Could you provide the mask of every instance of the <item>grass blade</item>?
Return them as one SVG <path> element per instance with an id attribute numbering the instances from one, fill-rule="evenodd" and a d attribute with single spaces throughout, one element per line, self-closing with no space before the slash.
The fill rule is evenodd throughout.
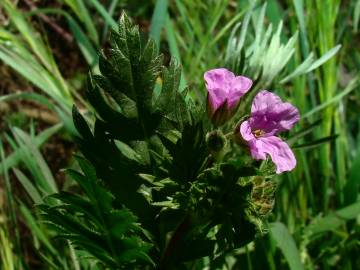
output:
<path id="1" fill-rule="evenodd" d="M 14 248 L 15 252 L 20 258 L 20 260 L 17 265 L 18 267 L 21 263 L 22 259 L 22 255 L 20 237 L 18 228 L 18 224 L 16 216 L 15 201 L 14 197 L 13 196 L 12 188 L 10 182 L 8 171 L 5 167 L 4 164 L 5 155 L 3 145 L 1 140 L 0 143 L 0 150 L 1 166 L 3 173 L 5 185 L 5 189 L 8 208 L 9 221 L 10 227 L 15 239 L 14 244 Z"/>
<path id="2" fill-rule="evenodd" d="M 349 170 L 349 176 L 345 185 L 344 190 L 344 197 L 345 205 L 348 205 L 355 202 L 358 196 L 360 184 L 359 178 L 360 180 L 360 169 L 359 171 L 360 165 L 360 152 L 358 151 L 356 156 Z"/>
<path id="3" fill-rule="evenodd" d="M 35 137 L 33 142 L 34 146 L 38 148 L 42 146 L 51 136 L 58 132 L 62 129 L 63 125 L 64 124 L 60 123 L 58 124 L 45 130 Z M 7 170 L 12 167 L 17 165 L 21 159 L 22 149 L 18 148 L 11 154 L 3 160 L 2 159 L 2 164 L 0 167 L 0 174 L 4 173 L 5 170 Z"/>
<path id="4" fill-rule="evenodd" d="M 58 189 L 53 176 L 49 168 L 44 159 L 39 151 L 34 145 L 34 141 L 30 136 L 20 129 L 15 127 L 14 129 L 13 127 L 13 132 L 18 143 L 23 145 L 28 151 L 30 151 L 31 156 L 30 157 L 34 158 L 34 160 L 38 166 L 39 172 L 43 177 L 44 181 L 43 183 L 43 187 L 47 194 L 48 195 L 58 192 Z"/>
<path id="5" fill-rule="evenodd" d="M 176 38 L 174 28 L 171 20 L 169 17 L 169 15 L 167 15 L 168 17 L 165 24 L 167 39 L 171 55 L 177 60 L 180 65 L 181 63 L 181 58 L 178 46 L 176 40 Z M 184 73 L 184 71 L 182 71 L 180 82 L 179 90 L 181 91 L 184 90 L 187 84 L 186 79 Z"/>
<path id="6" fill-rule="evenodd" d="M 0 103 L 3 102 L 7 102 L 18 99 L 26 99 L 38 102 L 39 103 L 46 106 L 47 107 L 51 110 L 55 110 L 55 106 L 45 97 L 39 94 L 31 92 L 18 92 L 20 93 L 15 93 L 1 96 L 0 99 Z"/>
<path id="7" fill-rule="evenodd" d="M 22 215 L 26 221 L 26 223 L 29 227 L 34 236 L 40 240 L 53 255 L 58 256 L 58 252 L 53 246 L 50 242 L 48 238 L 44 233 L 42 228 L 40 228 L 36 221 L 35 217 L 32 214 L 26 206 L 22 203 L 20 203 L 20 210 Z"/>
<path id="8" fill-rule="evenodd" d="M 358 77 L 349 82 L 349 83 L 345 89 L 341 92 L 334 96 L 328 100 L 315 107 L 311 110 L 303 115 L 302 118 L 303 119 L 307 118 L 320 111 L 335 103 L 339 102 L 344 97 L 350 93 L 352 91 L 358 86 Z"/>
<path id="9" fill-rule="evenodd" d="M 288 263 L 291 270 L 303 270 L 305 269 L 303 264 L 302 264 L 299 251 L 296 245 L 295 241 L 284 224 L 279 222 L 275 222 L 270 224 L 270 230 L 272 238 L 274 239 L 277 245 L 281 250 Z"/>
<path id="10" fill-rule="evenodd" d="M 157 46 L 157 50 L 159 50 L 160 46 L 161 31 L 165 25 L 168 16 L 167 13 L 168 0 L 157 0 L 156 2 L 154 11 L 152 16 L 149 35 L 153 38 Z"/>
<path id="11" fill-rule="evenodd" d="M 93 18 L 90 15 L 89 11 L 86 7 L 83 1 L 84 0 L 63 0 L 72 10 L 76 15 L 79 19 L 85 26 L 88 34 L 91 38 L 95 44 L 99 45 L 99 39 L 97 31 L 94 22 Z"/>
<path id="12" fill-rule="evenodd" d="M 1 245 L 0 254 L 0 258 L 2 269 L 7 270 L 13 270 L 17 269 L 15 267 L 17 259 L 15 257 L 12 251 L 12 242 L 8 237 L 5 232 L 5 231 L 1 225 L 0 230 L 0 247 Z"/>
<path id="13" fill-rule="evenodd" d="M 360 20 L 360 0 L 357 0 L 354 10 L 354 19 L 353 26 L 354 32 L 357 32 L 358 30 L 358 28 Z"/>
<path id="14" fill-rule="evenodd" d="M 317 60 L 313 63 L 312 64 L 306 71 L 306 73 L 316 69 L 323 64 L 333 57 L 339 51 L 341 47 L 341 45 L 338 45 L 328 51 Z"/>
<path id="15" fill-rule="evenodd" d="M 106 24 L 110 25 L 113 29 L 116 29 L 117 25 L 116 21 L 114 20 L 103 6 L 101 3 L 96 0 L 88 0 L 94 7 L 103 18 Z"/>
<path id="16" fill-rule="evenodd" d="M 337 135 L 330 135 L 314 141 L 307 143 L 297 145 L 293 145 L 292 148 L 295 149 L 307 149 L 317 147 L 325 143 L 328 143 L 333 141 L 339 136 Z"/>
<path id="17" fill-rule="evenodd" d="M 309 236 L 310 235 L 315 236 L 322 233 L 334 230 L 340 226 L 344 224 L 349 220 L 357 218 L 360 214 L 360 201 L 350 205 L 326 216 L 321 218 L 315 219 L 305 230 Z"/>
<path id="18" fill-rule="evenodd" d="M 28 177 L 25 176 L 21 171 L 16 168 L 13 168 L 13 171 L 19 181 L 28 194 L 31 198 L 35 204 L 39 204 L 43 202 L 43 201 L 40 194 L 35 187 L 31 182 Z"/>

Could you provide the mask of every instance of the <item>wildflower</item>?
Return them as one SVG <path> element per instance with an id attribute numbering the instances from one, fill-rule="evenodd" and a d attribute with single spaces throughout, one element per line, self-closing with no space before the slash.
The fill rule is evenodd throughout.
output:
<path id="1" fill-rule="evenodd" d="M 220 68 L 214 69 L 208 71 L 204 74 L 204 78 L 206 82 L 206 87 L 208 91 L 208 98 L 207 107 L 209 116 L 214 125 L 219 126 L 223 124 L 233 116 L 236 111 L 238 105 L 241 97 L 251 88 L 252 84 L 252 80 L 246 77 L 242 76 L 236 76 L 231 72 L 224 68 Z"/>
<path id="2" fill-rule="evenodd" d="M 253 101 L 251 109 L 251 115 L 249 119 L 241 124 L 240 129 L 241 136 L 247 143 L 250 149 L 252 157 L 255 159 L 265 160 L 268 153 L 276 166 L 276 173 L 278 174 L 285 171 L 291 171 L 296 165 L 296 159 L 290 147 L 276 135 L 281 131 L 290 130 L 293 126 L 300 118 L 298 109 L 289 103 L 285 103 L 276 95 L 265 90 L 263 90 L 256 95 Z"/>

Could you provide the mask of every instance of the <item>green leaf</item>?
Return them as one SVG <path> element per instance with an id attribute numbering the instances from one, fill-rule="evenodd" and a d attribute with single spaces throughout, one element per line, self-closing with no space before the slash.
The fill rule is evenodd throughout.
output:
<path id="1" fill-rule="evenodd" d="M 359 171 L 360 165 L 360 152 L 358 151 L 357 150 L 357 154 L 352 162 L 352 164 L 349 170 L 349 176 L 346 182 L 344 189 L 344 195 L 345 205 L 350 205 L 350 204 L 355 202 L 357 199 L 359 193 L 360 183 L 359 178 L 360 180 L 360 169 Z"/>
<path id="2" fill-rule="evenodd" d="M 301 138 L 302 138 L 306 135 L 310 133 L 317 127 L 322 123 L 321 119 L 315 121 L 309 125 L 304 127 L 304 128 L 293 134 L 292 135 L 287 141 L 288 144 L 291 145 L 292 145 Z"/>
<path id="3" fill-rule="evenodd" d="M 39 94 L 35 93 L 24 92 L 20 92 L 18 93 L 3 95 L 0 98 L 0 102 L 6 102 L 18 99 L 26 99 L 37 102 L 48 107 L 49 109 L 54 110 L 55 108 L 53 104 L 51 103 L 49 99 Z"/>
<path id="4" fill-rule="evenodd" d="M 291 270 L 301 270 L 305 269 L 303 263 L 302 263 L 299 251 L 293 238 L 284 224 L 279 222 L 275 222 L 270 224 L 270 230 L 272 238 L 274 239 L 277 245 L 281 250 L 284 256 L 288 263 Z"/>
<path id="5" fill-rule="evenodd" d="M 8 50 L 4 46 L 0 46 L 0 57 L 11 66 L 36 85 L 42 83 L 51 84 L 47 87 L 39 87 L 44 91 L 54 95 L 54 94 L 68 106 L 72 101 L 70 90 L 60 72 L 57 66 L 54 58 L 50 50 L 43 41 L 24 15 L 10 0 L 0 1 L 0 5 L 3 6 L 12 22 L 19 31 L 31 49 L 30 53 L 24 53 L 28 50 L 19 42 L 12 40 L 8 43 L 16 47 Z M 7 59 L 10 54 L 15 54 L 16 59 Z M 36 58 L 32 57 L 32 51 L 36 56 Z M 16 63 L 17 62 L 22 62 L 22 64 Z M 54 101 L 58 101 L 56 97 Z M 31 77 L 29 73 L 33 74 Z M 39 81 L 36 79 L 40 77 Z"/>
<path id="6" fill-rule="evenodd" d="M 85 26 L 86 29 L 92 40 L 93 40 L 97 45 L 99 41 L 98 35 L 93 17 L 91 16 L 83 1 L 84 0 L 63 0 L 71 9 Z"/>
<path id="7" fill-rule="evenodd" d="M 313 220 L 305 229 L 306 234 L 314 237 L 322 233 L 332 231 L 336 229 L 340 226 L 344 224 L 348 221 L 357 218 L 360 214 L 360 202 L 357 202 L 336 211 L 323 217 Z"/>
<path id="8" fill-rule="evenodd" d="M 137 221 L 136 215 L 135 217 L 131 212 L 127 211 L 118 211 L 116 210 L 111 212 L 110 216 L 108 217 L 109 219 L 108 221 L 111 227 L 111 231 L 114 236 L 119 238 L 120 240 L 126 232 L 130 230 L 138 230 L 138 226 L 134 223 Z"/>
<path id="9" fill-rule="evenodd" d="M 91 140 L 93 137 L 93 135 L 87 123 L 80 113 L 79 112 L 75 105 L 74 104 L 72 112 L 74 124 L 77 130 L 84 140 Z"/>
<path id="10" fill-rule="evenodd" d="M 358 85 L 358 83 L 359 77 L 355 77 L 354 79 L 350 81 L 344 90 L 343 90 L 339 93 L 328 100 L 324 102 L 312 109 L 308 112 L 303 115 L 302 118 L 303 119 L 307 118 L 316 113 L 324 109 L 333 104 L 341 101 L 343 97 L 344 97 L 354 90 Z"/>
<path id="11" fill-rule="evenodd" d="M 37 190 L 36 188 L 31 182 L 28 177 L 27 177 L 19 170 L 15 168 L 13 168 L 13 170 L 17 178 L 24 188 L 35 204 L 39 204 L 43 202 L 42 198 L 40 194 Z"/>
<path id="12" fill-rule="evenodd" d="M 28 151 L 29 151 L 28 159 L 34 159 L 35 163 L 38 168 L 39 175 L 40 175 L 42 180 L 38 180 L 46 195 L 52 194 L 57 192 L 58 190 L 54 177 L 47 164 L 40 152 L 34 145 L 33 140 L 30 136 L 23 131 L 17 128 L 13 128 L 13 132 L 18 143 Z"/>
<path id="13" fill-rule="evenodd" d="M 161 32 L 164 26 L 167 19 L 168 14 L 167 13 L 168 0 L 157 0 L 155 6 L 151 21 L 150 30 L 150 34 L 149 32 L 150 37 L 154 39 L 155 43 L 157 46 L 157 48 L 160 48 L 160 38 Z"/>
<path id="14" fill-rule="evenodd" d="M 12 21 L 16 27 L 22 34 L 34 52 L 40 59 L 43 64 L 50 70 L 53 68 L 55 62 L 53 58 L 49 53 L 48 49 L 41 39 L 37 38 L 37 34 L 25 17 L 15 6 L 12 2 L 8 0 L 3 0 L 5 1 L 1 1 L 1 4 L 6 11 L 9 15 Z"/>
<path id="15" fill-rule="evenodd" d="M 43 131 L 38 135 L 35 137 L 33 142 L 34 146 L 38 148 L 42 146 L 51 136 L 60 131 L 63 126 L 60 122 L 59 124 L 53 126 Z M 2 161 L 3 166 L 0 166 L 0 173 L 3 173 L 3 167 L 6 170 L 18 164 L 22 157 L 22 152 L 21 148 L 16 148 L 14 152 L 12 153 Z"/>
<path id="16" fill-rule="evenodd" d="M 359 31 L 358 30 L 360 19 L 360 1 L 358 0 L 356 3 L 354 10 L 354 18 L 353 27 L 355 32 Z"/>
<path id="17" fill-rule="evenodd" d="M 317 68 L 323 64 L 331 58 L 340 50 L 341 46 L 342 45 L 338 45 L 328 51 L 317 60 L 313 63 L 312 64 L 306 71 L 307 72 L 309 72 Z"/>
<path id="18" fill-rule="evenodd" d="M 65 16 L 68 21 L 69 26 L 80 49 L 84 57 L 90 66 L 92 67 L 96 66 L 98 58 L 97 55 L 98 57 L 97 51 L 96 51 L 91 43 L 78 24 L 75 20 L 73 20 L 71 16 Z"/>
<path id="19" fill-rule="evenodd" d="M 110 15 L 103 6 L 98 0 L 89 0 L 89 2 L 93 5 L 96 10 L 103 18 L 106 24 L 110 25 L 114 30 L 117 26 L 117 24 L 116 22 Z"/>
<path id="20" fill-rule="evenodd" d="M 95 67 L 97 63 L 98 57 L 97 51 L 93 47 L 92 43 L 83 31 L 81 27 L 73 17 L 67 12 L 63 10 L 59 9 L 49 8 L 43 9 L 35 9 L 34 13 L 46 14 L 51 13 L 49 14 L 54 14 L 64 16 L 68 23 L 70 29 L 74 37 L 77 44 L 85 59 L 91 67 Z M 98 41 L 97 32 L 95 32 L 96 36 L 92 36 L 96 44 Z M 77 1 L 78 7 L 82 6 L 81 1 Z M 74 0 L 64 0 L 70 2 Z"/>
<path id="21" fill-rule="evenodd" d="M 312 148 L 317 147 L 325 143 L 329 143 L 332 142 L 337 139 L 338 135 L 336 134 L 337 135 L 332 135 L 321 138 L 317 140 L 312 141 L 307 143 L 295 145 L 292 146 L 293 149 L 308 149 Z"/>
<path id="22" fill-rule="evenodd" d="M 57 255 L 59 253 L 51 243 L 51 241 L 44 231 L 43 229 L 38 222 L 29 209 L 22 203 L 20 205 L 20 211 L 22 215 L 26 221 L 26 225 L 30 228 L 33 235 L 39 239 L 53 255 Z"/>
<path id="23" fill-rule="evenodd" d="M 178 46 L 176 39 L 174 27 L 169 15 L 167 16 L 166 25 L 166 31 L 167 39 L 169 46 L 170 52 L 173 58 L 180 64 L 181 64 L 181 58 Z M 182 72 L 180 83 L 180 88 L 179 90 L 181 91 L 185 89 L 187 83 L 185 77 L 184 72 Z"/>
<path id="24" fill-rule="evenodd" d="M 156 102 L 156 106 L 165 111 L 165 112 L 169 112 L 173 110 L 172 106 L 168 106 L 175 103 L 175 97 L 179 87 L 181 73 L 180 66 L 176 64 L 176 62 L 175 61 L 171 61 L 169 67 L 167 68 L 163 68 L 162 75 L 162 85 L 161 92 Z"/>

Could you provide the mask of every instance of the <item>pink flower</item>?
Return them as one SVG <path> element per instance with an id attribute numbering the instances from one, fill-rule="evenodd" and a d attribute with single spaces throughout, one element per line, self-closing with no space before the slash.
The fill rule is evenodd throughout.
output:
<path id="1" fill-rule="evenodd" d="M 231 118 L 236 111 L 238 105 L 241 97 L 251 88 L 252 84 L 252 80 L 246 77 L 242 76 L 236 76 L 231 72 L 224 68 L 219 68 L 217 69 L 213 69 L 208 71 L 204 74 L 204 78 L 206 82 L 206 87 L 208 91 L 208 114 L 214 125 L 219 126 L 225 123 L 229 119 Z"/>
<path id="2" fill-rule="evenodd" d="M 296 160 L 292 151 L 288 145 L 278 137 L 276 136 L 279 132 L 291 129 L 293 126 L 300 118 L 298 109 L 289 103 L 285 103 L 276 95 L 265 90 L 263 90 L 256 95 L 252 104 L 250 118 L 242 123 L 240 127 L 240 132 L 242 137 L 247 143 L 250 149 L 252 157 L 259 160 L 265 160 L 268 153 L 276 166 L 276 173 L 279 174 L 285 171 L 291 171 L 296 165 Z"/>

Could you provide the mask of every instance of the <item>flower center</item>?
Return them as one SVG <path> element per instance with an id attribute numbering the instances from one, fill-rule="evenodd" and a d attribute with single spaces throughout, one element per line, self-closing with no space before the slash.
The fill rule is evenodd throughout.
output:
<path id="1" fill-rule="evenodd" d="M 257 130 L 253 130 L 252 132 L 255 137 L 258 138 L 264 135 L 265 133 L 266 132 L 260 129 L 255 129 Z"/>

